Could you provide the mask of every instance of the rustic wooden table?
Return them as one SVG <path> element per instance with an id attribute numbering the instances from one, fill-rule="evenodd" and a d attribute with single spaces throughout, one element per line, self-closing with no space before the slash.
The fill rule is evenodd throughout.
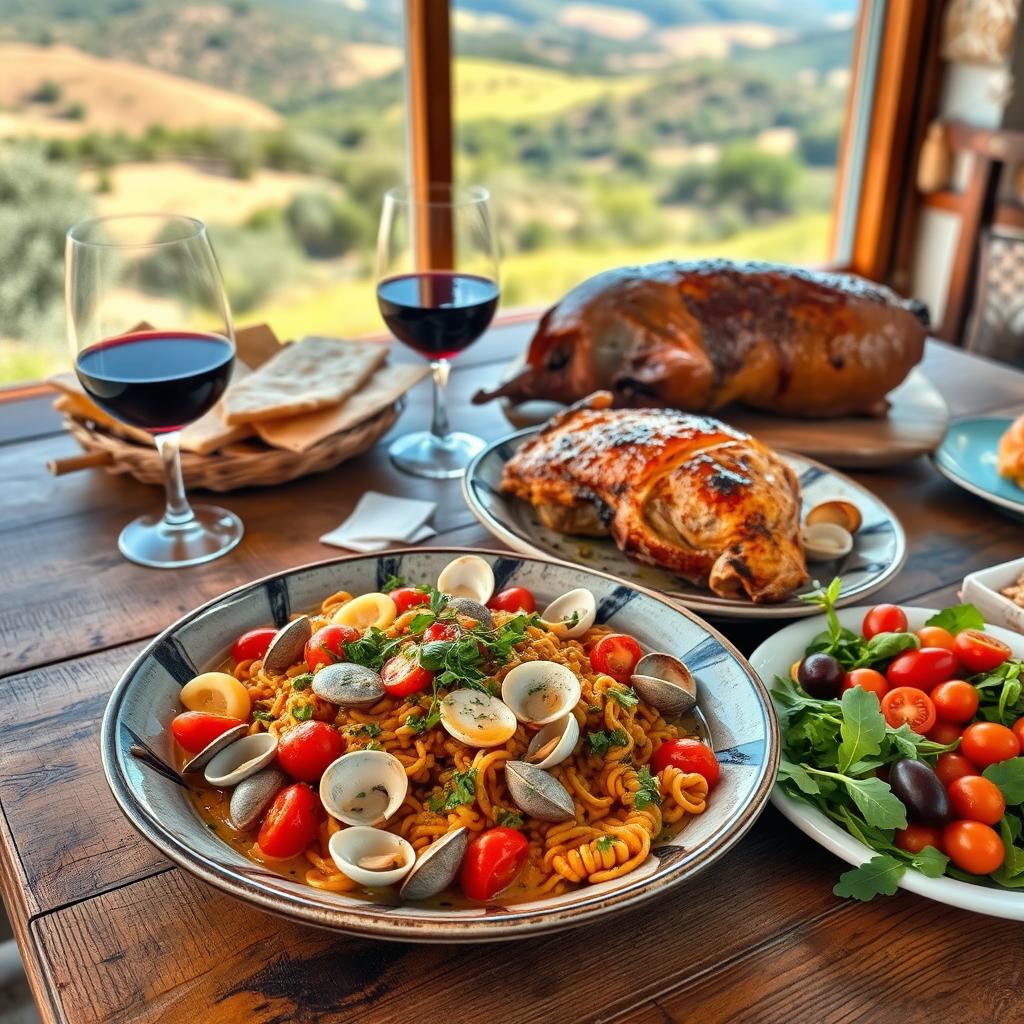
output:
<path id="1" fill-rule="evenodd" d="M 387 462 L 386 443 L 340 469 L 273 490 L 252 490 L 223 497 L 246 523 L 241 547 L 211 565 L 169 574 L 137 567 L 119 557 L 115 538 L 124 521 L 159 504 L 155 490 L 96 471 L 53 480 L 44 462 L 75 450 L 43 398 L 0 403 L 0 694 L 0 868 L 5 899 L 43 1017 L 48 1021 L 443 1022 L 691 1021 L 714 1022 L 933 1021 L 955 1013 L 959 1021 L 1020 1021 L 1024 926 L 949 909 L 906 893 L 865 905 L 836 899 L 830 891 L 843 865 L 768 809 L 744 841 L 700 880 L 597 926 L 525 942 L 457 947 L 399 945 L 348 938 L 281 922 L 199 884 L 136 836 L 115 806 L 99 765 L 98 729 L 108 692 L 147 639 L 203 600 L 255 577 L 339 553 L 318 544 L 318 536 L 341 521 L 366 488 L 436 500 L 434 545 L 497 545 L 469 514 L 456 483 L 430 483 L 401 475 Z M 923 457 L 896 470 L 856 475 L 894 508 L 909 534 L 910 560 L 883 598 L 929 605 L 951 601 L 965 573 L 1021 554 L 1022 526 L 946 482 Z M 1024 374 L 931 343 L 923 369 L 945 395 L 954 416 L 1024 409 Z M 491 439 L 509 430 L 496 406 L 470 407 L 467 397 L 522 348 L 529 323 L 498 327 L 466 355 L 451 381 L 456 424 Z M 747 653 L 774 627 L 732 622 L 723 629 Z M 398 430 L 420 427 L 428 417 L 429 395 L 425 384 L 413 395 Z"/>

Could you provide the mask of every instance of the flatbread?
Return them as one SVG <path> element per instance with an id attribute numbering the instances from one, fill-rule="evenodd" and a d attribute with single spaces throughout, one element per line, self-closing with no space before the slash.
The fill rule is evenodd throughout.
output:
<path id="1" fill-rule="evenodd" d="M 259 436 L 269 445 L 299 453 L 305 451 L 326 437 L 352 427 L 380 413 L 427 375 L 430 370 L 425 366 L 404 364 L 380 368 L 364 386 L 342 404 L 285 420 L 276 420 L 256 423 L 255 428 Z"/>
<path id="2" fill-rule="evenodd" d="M 283 348 L 244 381 L 228 390 L 222 401 L 224 421 L 231 426 L 247 423 L 258 423 L 306 414 L 328 406 L 335 406 L 359 391 L 386 358 L 388 349 L 384 344 L 357 343 L 319 337 L 308 337 Z"/>

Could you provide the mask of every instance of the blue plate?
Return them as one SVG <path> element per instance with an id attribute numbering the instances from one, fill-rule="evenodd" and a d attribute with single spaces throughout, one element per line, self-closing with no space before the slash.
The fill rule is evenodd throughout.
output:
<path id="1" fill-rule="evenodd" d="M 998 441 L 1013 422 L 1010 418 L 972 418 L 959 420 L 952 423 L 942 443 L 933 456 L 933 461 L 940 472 L 958 486 L 1018 516 L 1024 516 L 1024 490 L 1014 483 L 1000 476 L 996 468 Z"/>

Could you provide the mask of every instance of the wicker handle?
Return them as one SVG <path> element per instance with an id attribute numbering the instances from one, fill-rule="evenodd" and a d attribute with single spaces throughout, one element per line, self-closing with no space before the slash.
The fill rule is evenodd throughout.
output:
<path id="1" fill-rule="evenodd" d="M 64 458 L 50 460 L 46 463 L 48 471 L 55 476 L 59 476 L 85 469 L 109 465 L 114 459 L 110 452 L 102 450 Z"/>

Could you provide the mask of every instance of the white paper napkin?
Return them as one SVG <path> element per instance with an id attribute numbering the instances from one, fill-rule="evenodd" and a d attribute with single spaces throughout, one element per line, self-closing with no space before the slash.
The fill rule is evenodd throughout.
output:
<path id="1" fill-rule="evenodd" d="M 320 537 L 320 542 L 364 553 L 378 551 L 397 543 L 417 543 L 434 535 L 436 531 L 425 523 L 437 508 L 434 502 L 400 497 L 369 491 L 362 496 L 350 516 L 338 527 Z"/>

